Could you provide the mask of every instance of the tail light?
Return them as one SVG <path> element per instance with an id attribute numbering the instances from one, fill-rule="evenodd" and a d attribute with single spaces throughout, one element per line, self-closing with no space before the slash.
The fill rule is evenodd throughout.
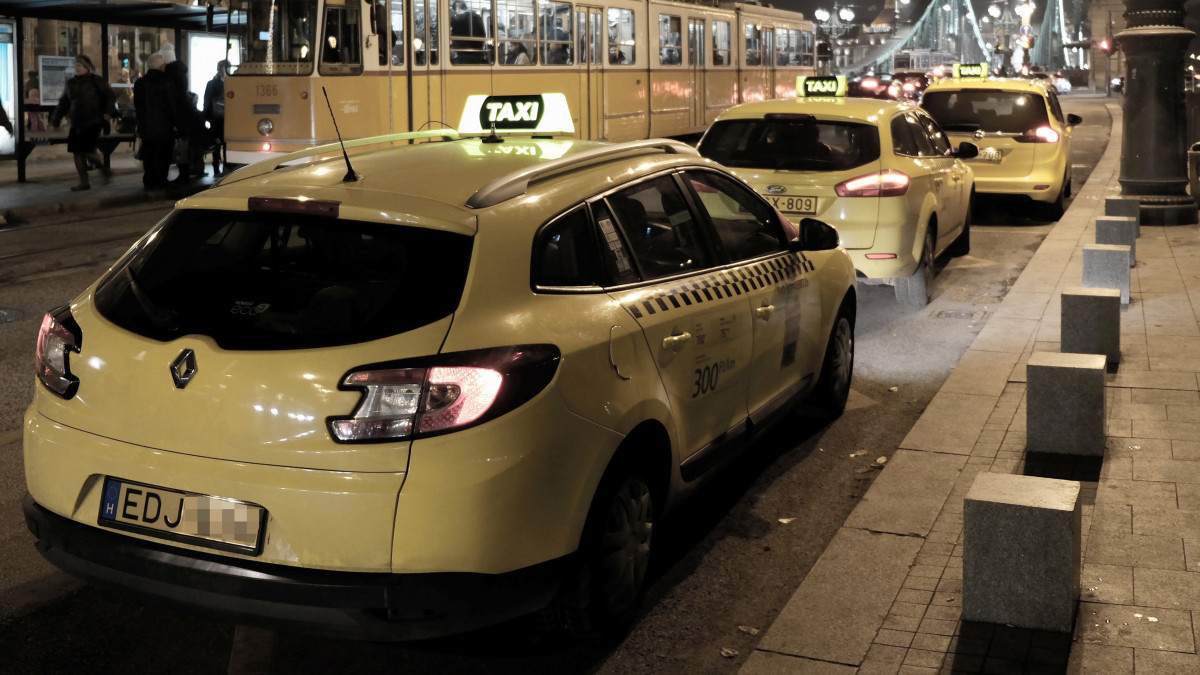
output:
<path id="1" fill-rule="evenodd" d="M 877 197 L 900 196 L 905 194 L 910 183 L 910 177 L 906 174 L 893 170 L 885 170 L 860 176 L 841 182 L 835 186 L 835 192 L 840 197 Z"/>
<path id="2" fill-rule="evenodd" d="M 351 415 L 328 418 L 327 423 L 333 439 L 340 443 L 385 442 L 435 435 L 468 428 L 498 417 L 520 406 L 544 389 L 553 377 L 560 359 L 560 352 L 552 345 L 525 345 L 432 356 L 408 361 L 369 365 L 349 371 L 338 387 L 343 390 L 359 390 L 363 395 Z"/>
<path id="3" fill-rule="evenodd" d="M 69 353 L 80 353 L 81 331 L 71 315 L 68 307 L 63 306 L 49 312 L 44 316 L 37 340 L 36 355 L 36 367 L 39 380 L 51 391 L 65 399 L 73 398 L 78 388 L 79 379 L 70 373 Z"/>
<path id="4" fill-rule="evenodd" d="M 1045 143 L 1055 143 L 1059 141 L 1060 135 L 1057 131 L 1048 126 L 1043 126 L 1029 131 L 1022 135 L 1015 138 L 1018 142 Z"/>

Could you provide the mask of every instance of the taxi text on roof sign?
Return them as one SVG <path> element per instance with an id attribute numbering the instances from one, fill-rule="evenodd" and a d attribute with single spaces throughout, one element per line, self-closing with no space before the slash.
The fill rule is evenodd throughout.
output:
<path id="1" fill-rule="evenodd" d="M 565 95 L 560 93 L 538 95 L 518 95 L 498 96 L 476 95 L 470 96 L 465 104 L 458 129 L 459 133 L 468 134 L 495 131 L 574 134 L 574 126 Z"/>
<path id="2" fill-rule="evenodd" d="M 978 63 L 974 64 L 954 64 L 953 77 L 956 79 L 988 79 L 989 73 L 989 68 L 987 63 Z"/>
<path id="3" fill-rule="evenodd" d="M 847 78 L 843 76 L 798 76 L 797 81 L 797 92 L 800 97 L 830 96 L 843 97 L 847 94 Z"/>

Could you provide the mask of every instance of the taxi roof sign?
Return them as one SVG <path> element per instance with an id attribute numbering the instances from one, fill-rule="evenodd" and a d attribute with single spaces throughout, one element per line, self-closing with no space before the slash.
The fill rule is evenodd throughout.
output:
<path id="1" fill-rule="evenodd" d="M 844 97 L 847 93 L 847 78 L 843 76 L 798 76 L 796 89 L 798 97 L 816 97 L 823 96 Z"/>
<path id="2" fill-rule="evenodd" d="M 953 65 L 953 77 L 956 79 L 973 79 L 986 80 L 989 76 L 989 67 L 987 63 L 960 64 Z"/>
<path id="3" fill-rule="evenodd" d="M 501 96 L 473 95 L 468 98 L 457 130 L 461 134 L 475 134 L 490 133 L 493 129 L 498 132 L 516 132 L 558 134 L 573 134 L 575 130 L 565 94 L 549 93 L 537 95 L 513 95 Z"/>

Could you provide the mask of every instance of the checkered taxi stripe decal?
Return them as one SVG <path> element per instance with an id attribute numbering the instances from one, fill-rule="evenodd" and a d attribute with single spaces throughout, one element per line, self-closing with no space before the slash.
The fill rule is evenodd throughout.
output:
<path id="1" fill-rule="evenodd" d="M 693 305 L 731 297 L 800 277 L 815 270 L 815 264 L 802 254 L 796 255 L 790 254 L 773 258 L 769 260 L 731 270 L 722 270 L 681 284 L 645 298 L 627 307 L 634 317 L 639 319 L 645 316 Z"/>

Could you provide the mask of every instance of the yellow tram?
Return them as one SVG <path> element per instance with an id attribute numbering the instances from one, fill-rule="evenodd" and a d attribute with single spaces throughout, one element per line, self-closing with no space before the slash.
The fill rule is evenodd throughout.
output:
<path id="1" fill-rule="evenodd" d="M 699 133 L 723 110 L 742 102 L 794 96 L 796 76 L 814 74 L 816 62 L 814 24 L 799 13 L 737 2 L 715 6 L 658 0 L 597 0 L 593 3 L 538 0 L 232 0 L 229 36 L 236 69 L 226 81 L 225 132 L 230 163 L 245 163 L 336 140 L 333 116 L 346 139 L 455 125 L 468 96 L 555 92 L 566 95 L 579 138 L 618 141 Z"/>

